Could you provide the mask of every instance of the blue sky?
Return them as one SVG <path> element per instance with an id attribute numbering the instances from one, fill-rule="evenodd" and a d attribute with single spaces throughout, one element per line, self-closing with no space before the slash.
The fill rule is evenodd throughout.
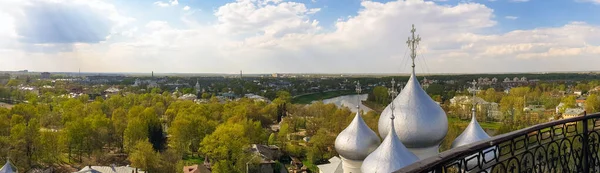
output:
<path id="1" fill-rule="evenodd" d="M 435 73 L 533 72 L 540 71 L 585 71 L 598 69 L 592 64 L 600 62 L 600 0 L 362 0 L 239 0 L 235 1 L 211 0 L 6 0 L 0 2 L 0 47 L 0 68 L 10 70 L 29 69 L 35 71 L 73 71 L 80 68 L 96 72 L 141 72 L 150 71 L 218 73 L 235 73 L 241 69 L 250 73 L 305 73 L 402 73 L 408 71 L 405 41 L 409 34 L 411 24 L 417 25 L 418 32 L 423 38 L 419 51 L 422 72 Z"/>
<path id="2" fill-rule="evenodd" d="M 443 1 L 433 1 L 439 4 L 452 6 L 461 3 L 469 2 L 482 4 L 494 10 L 495 18 L 499 23 L 494 32 L 508 32 L 514 30 L 518 30 L 531 29 L 543 27 L 555 27 L 564 25 L 574 21 L 582 21 L 592 24 L 600 24 L 600 6 L 594 5 L 590 2 L 573 0 L 529 0 L 525 1 L 513 0 L 473 0 L 469 1 L 461 0 L 447 0 Z M 153 4 L 155 0 L 142 0 L 120 1 L 113 0 L 114 3 L 124 7 L 125 11 L 131 12 L 130 14 L 139 18 L 146 18 L 148 21 L 153 20 L 169 20 L 175 23 L 179 22 L 180 9 L 187 6 L 194 10 L 198 10 L 195 15 L 201 22 L 211 23 L 216 21 L 213 14 L 215 10 L 232 1 L 218 0 L 178 0 L 179 6 L 170 8 L 161 8 Z M 309 8 L 319 8 L 323 10 L 313 15 L 310 17 L 320 21 L 326 29 L 332 29 L 335 23 L 338 19 L 356 15 L 361 8 L 361 0 L 298 0 L 292 2 L 297 2 L 305 4 Z M 372 0 L 376 2 L 386 3 L 394 0 Z M 507 16 L 517 17 L 517 19 L 507 18 Z"/>

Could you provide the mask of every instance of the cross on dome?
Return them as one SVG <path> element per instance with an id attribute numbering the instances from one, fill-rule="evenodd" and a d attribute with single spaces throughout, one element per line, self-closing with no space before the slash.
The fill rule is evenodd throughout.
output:
<path id="1" fill-rule="evenodd" d="M 416 50 L 418 46 L 421 39 L 419 35 L 416 35 L 416 38 L 415 35 L 416 29 L 413 23 L 411 31 L 412 35 L 412 39 L 410 36 L 407 41 L 408 42 L 406 42 L 408 46 L 411 51 L 411 56 L 410 54 L 412 61 L 412 69 L 414 73 L 415 67 L 415 59 L 417 55 L 416 54 Z"/>

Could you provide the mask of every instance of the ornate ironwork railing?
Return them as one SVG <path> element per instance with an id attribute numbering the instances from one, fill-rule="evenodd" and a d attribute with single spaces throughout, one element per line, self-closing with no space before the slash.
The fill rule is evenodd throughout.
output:
<path id="1" fill-rule="evenodd" d="M 600 114 L 586 115 L 582 116 L 535 125 L 524 129 L 493 137 L 489 139 L 450 150 L 442 153 L 435 157 L 429 158 L 400 169 L 395 172 L 420 173 L 461 173 L 465 172 L 474 173 L 526 173 L 533 172 L 540 173 L 563 172 L 600 172 Z"/>

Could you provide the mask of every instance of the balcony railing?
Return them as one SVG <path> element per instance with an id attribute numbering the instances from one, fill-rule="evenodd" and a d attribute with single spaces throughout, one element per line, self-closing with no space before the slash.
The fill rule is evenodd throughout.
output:
<path id="1" fill-rule="evenodd" d="M 537 172 L 541 173 L 560 172 L 600 172 L 600 114 L 586 115 L 582 116 L 535 125 L 524 129 L 493 137 L 489 139 L 450 150 L 433 157 L 423 160 L 403 168 L 395 172 L 420 173 L 461 173 L 465 172 L 474 173 L 484 172 L 489 173 Z"/>

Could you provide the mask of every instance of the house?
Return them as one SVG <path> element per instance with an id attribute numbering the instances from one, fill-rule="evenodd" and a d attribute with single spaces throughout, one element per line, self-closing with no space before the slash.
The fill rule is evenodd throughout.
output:
<path id="1" fill-rule="evenodd" d="M 585 103 L 586 99 L 585 97 L 580 97 L 582 98 L 577 98 L 576 101 L 576 105 L 579 107 L 585 107 Z"/>
<path id="2" fill-rule="evenodd" d="M 263 162 L 273 162 L 280 159 L 279 158 L 283 155 L 282 154 L 280 150 L 278 146 L 272 145 L 252 144 L 250 151 L 262 157 Z"/>
<path id="3" fill-rule="evenodd" d="M 187 93 L 189 94 L 185 94 L 179 97 L 178 99 L 183 100 L 193 100 L 197 99 L 197 96 L 195 94 Z"/>
<path id="4" fill-rule="evenodd" d="M 566 111 L 562 114 L 562 118 L 564 119 L 569 118 L 580 116 L 582 116 L 584 113 L 586 111 L 582 108 L 568 108 L 564 110 Z"/>
<path id="5" fill-rule="evenodd" d="M 130 167 L 129 165 L 125 166 L 120 166 L 118 167 L 114 164 L 110 166 L 87 166 L 83 168 L 79 171 L 73 173 L 144 173 L 144 171 L 142 171 L 137 168 Z"/>
<path id="6" fill-rule="evenodd" d="M 523 108 L 523 111 L 528 112 L 532 111 L 533 112 L 539 112 L 544 111 L 546 110 L 544 106 L 545 105 L 528 105 L 527 107 Z"/>
<path id="7" fill-rule="evenodd" d="M 211 173 L 211 171 L 203 165 L 198 165 L 197 164 L 190 166 L 186 166 L 183 168 L 183 172 L 186 173 Z"/>
<path id="8" fill-rule="evenodd" d="M 246 97 L 253 100 L 258 101 L 260 101 L 270 103 L 270 100 L 262 96 L 253 94 L 245 94 L 245 98 Z"/>
<path id="9" fill-rule="evenodd" d="M 319 169 L 319 173 L 343 173 L 342 164 L 342 162 L 340 158 L 336 156 L 335 156 L 327 160 L 330 162 L 326 164 L 317 165 L 317 166 Z"/>
<path id="10" fill-rule="evenodd" d="M 574 91 L 573 93 L 578 96 L 580 96 L 584 93 L 581 91 Z"/>
<path id="11" fill-rule="evenodd" d="M 50 79 L 50 73 L 48 72 L 42 72 L 41 75 L 40 79 L 45 80 Z"/>
<path id="12" fill-rule="evenodd" d="M 251 148 L 249 150 L 255 154 L 255 155 L 260 156 L 260 162 L 258 168 L 258 172 L 255 167 L 253 171 L 257 172 L 262 173 L 273 173 L 275 168 L 276 161 L 283 155 L 280 151 L 279 147 L 272 145 L 252 144 Z"/>
<path id="13" fill-rule="evenodd" d="M 561 103 L 555 107 L 555 113 L 558 114 L 559 114 L 561 110 L 562 110 L 565 105 L 564 103 Z"/>

